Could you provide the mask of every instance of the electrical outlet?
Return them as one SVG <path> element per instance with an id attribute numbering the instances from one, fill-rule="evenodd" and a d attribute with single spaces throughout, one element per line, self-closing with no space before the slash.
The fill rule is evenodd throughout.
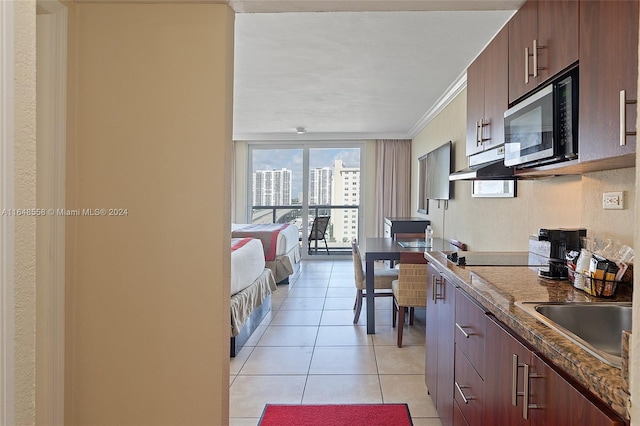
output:
<path id="1" fill-rule="evenodd" d="M 624 209 L 624 192 L 605 192 L 602 199 L 603 209 Z"/>

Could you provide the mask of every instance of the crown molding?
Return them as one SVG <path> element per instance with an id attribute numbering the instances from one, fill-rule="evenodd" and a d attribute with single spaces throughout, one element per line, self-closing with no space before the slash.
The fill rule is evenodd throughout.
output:
<path id="1" fill-rule="evenodd" d="M 301 135 L 293 133 L 238 133 L 233 135 L 233 139 L 239 141 L 323 141 L 346 140 L 365 140 L 388 139 L 411 139 L 407 133 L 386 133 L 364 132 L 326 132 L 316 133 L 311 132 Z"/>
<path id="2" fill-rule="evenodd" d="M 408 133 L 410 139 L 414 138 L 445 108 L 466 88 L 467 82 L 467 75 L 465 70 L 447 89 L 437 101 L 423 116 Z"/>

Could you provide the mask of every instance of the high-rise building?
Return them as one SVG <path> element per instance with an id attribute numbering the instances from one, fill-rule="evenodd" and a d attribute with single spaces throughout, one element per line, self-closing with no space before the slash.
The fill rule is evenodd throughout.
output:
<path id="1" fill-rule="evenodd" d="M 291 205 L 291 200 L 292 184 L 291 177 L 293 172 L 289 169 L 283 168 L 279 170 L 258 170 L 253 173 L 253 205 L 271 206 L 286 205 Z"/>
<path id="2" fill-rule="evenodd" d="M 324 167 L 320 168 L 315 168 L 310 170 L 309 199 L 309 205 L 330 205 L 332 202 L 332 188 L 331 184 L 332 178 L 332 171 L 330 167 Z"/>
<path id="3" fill-rule="evenodd" d="M 360 202 L 360 167 L 345 167 L 342 160 L 334 160 L 333 177 L 333 194 L 332 196 L 334 205 L 358 206 Z M 357 238 L 358 234 L 358 208 L 350 209 L 348 208 L 334 209 L 334 216 L 332 217 L 333 227 L 333 235 L 336 241 L 347 242 Z"/>

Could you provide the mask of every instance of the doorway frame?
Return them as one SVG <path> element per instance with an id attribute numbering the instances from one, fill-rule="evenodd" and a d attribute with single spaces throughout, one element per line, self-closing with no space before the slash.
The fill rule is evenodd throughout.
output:
<path id="1" fill-rule="evenodd" d="M 67 7 L 56 0 L 37 0 L 38 9 L 36 27 L 37 31 L 44 31 L 38 39 L 47 41 L 36 48 L 44 50 L 47 58 L 46 76 L 38 66 L 36 77 L 46 81 L 44 95 L 37 100 L 38 123 L 37 152 L 37 207 L 47 210 L 47 215 L 36 218 L 36 293 L 37 297 L 36 322 L 36 424 L 64 424 L 65 322 L 65 217 L 56 215 L 58 211 L 65 208 L 66 163 L 67 41 L 68 17 Z M 46 19 L 46 25 L 42 25 L 42 19 Z"/>
<path id="2" fill-rule="evenodd" d="M 15 416 L 15 357 L 14 324 L 14 223 L 12 215 L 2 215 L 0 222 L 0 297 L 0 425 L 5 426 L 13 425 Z M 0 2 L 0 54 L 0 88 L 4 96 L 0 96 L 0 210 L 14 208 L 14 103 L 13 97 L 14 73 L 14 23 L 13 2 Z"/>

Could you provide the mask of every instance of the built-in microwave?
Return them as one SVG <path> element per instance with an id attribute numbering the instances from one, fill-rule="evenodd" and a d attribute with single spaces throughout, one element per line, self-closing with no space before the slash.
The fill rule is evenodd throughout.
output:
<path id="1" fill-rule="evenodd" d="M 537 92 L 508 109 L 504 114 L 505 146 L 504 165 L 519 168 L 532 167 L 557 162 L 576 159 L 578 155 L 578 75 L 577 68 L 546 86 Z"/>

